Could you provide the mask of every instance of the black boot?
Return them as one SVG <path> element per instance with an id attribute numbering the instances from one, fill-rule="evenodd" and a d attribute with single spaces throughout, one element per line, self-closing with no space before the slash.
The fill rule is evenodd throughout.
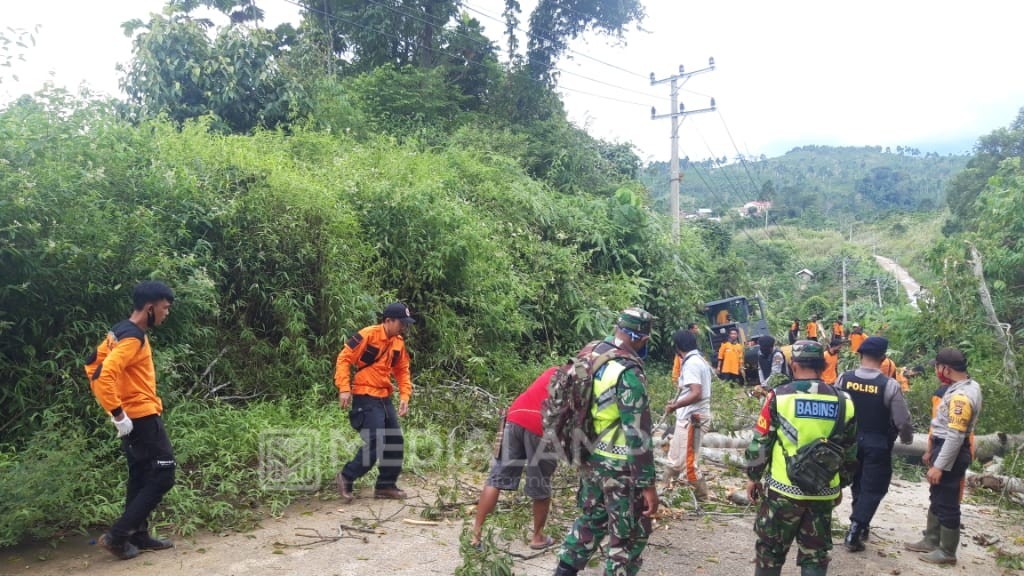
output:
<path id="1" fill-rule="evenodd" d="M 781 574 L 782 567 L 774 567 L 766 568 L 755 566 L 754 576 L 780 576 Z"/>
<path id="2" fill-rule="evenodd" d="M 158 539 L 151 537 L 147 531 L 137 531 L 129 538 L 129 542 L 135 546 L 140 550 L 151 550 L 153 551 L 169 549 L 174 547 L 173 541 L 165 539 Z"/>
<path id="3" fill-rule="evenodd" d="M 559 563 L 554 573 L 554 576 L 576 576 L 578 573 L 578 569 L 559 560 Z"/>
<path id="4" fill-rule="evenodd" d="M 101 535 L 97 541 L 98 545 L 105 549 L 118 558 L 122 560 L 127 560 L 135 558 L 139 555 L 139 551 L 137 547 L 131 543 L 125 538 L 117 539 L 108 532 Z"/>
<path id="5" fill-rule="evenodd" d="M 858 522 L 852 521 L 843 543 L 848 551 L 855 552 L 863 551 L 865 548 L 863 541 L 863 536 L 864 526 Z"/>

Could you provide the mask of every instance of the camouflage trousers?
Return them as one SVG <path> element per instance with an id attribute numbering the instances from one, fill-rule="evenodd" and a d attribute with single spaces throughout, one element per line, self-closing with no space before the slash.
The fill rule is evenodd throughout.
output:
<path id="1" fill-rule="evenodd" d="M 637 487 L 627 478 L 602 476 L 592 470 L 582 472 L 577 501 L 582 513 L 575 521 L 560 550 L 559 560 L 582 570 L 605 536 L 609 535 L 605 573 L 609 576 L 631 576 L 637 574 L 642 564 L 641 555 L 646 545 L 652 526 L 650 518 L 642 515 L 644 504 L 642 489 Z"/>
<path id="2" fill-rule="evenodd" d="M 754 530 L 757 536 L 756 549 L 756 565 L 763 568 L 782 567 L 787 555 L 794 538 L 798 544 L 797 564 L 801 566 L 827 566 L 829 562 L 829 553 L 832 548 L 831 519 L 834 501 L 800 501 L 787 498 L 769 490 L 760 507 L 754 526 Z"/>

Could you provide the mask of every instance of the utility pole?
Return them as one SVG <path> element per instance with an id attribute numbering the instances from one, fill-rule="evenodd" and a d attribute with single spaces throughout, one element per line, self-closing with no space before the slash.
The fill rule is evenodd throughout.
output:
<path id="1" fill-rule="evenodd" d="M 880 284 L 880 279 L 877 277 L 875 278 L 876 284 L 877 297 L 879 309 L 882 309 L 883 305 L 882 298 L 882 294 Z"/>
<path id="2" fill-rule="evenodd" d="M 842 310 L 842 317 L 844 324 L 847 320 L 847 268 L 846 264 L 848 258 L 844 256 L 842 260 L 842 301 L 843 305 Z"/>
<path id="3" fill-rule="evenodd" d="M 716 67 L 712 56 L 707 67 L 691 72 L 685 72 L 683 66 L 679 65 L 679 73 L 657 81 L 654 73 L 650 72 L 650 82 L 652 86 L 666 82 L 670 82 L 671 113 L 658 115 L 655 107 L 651 107 L 651 119 L 671 118 L 670 209 L 672 213 L 672 226 L 673 240 L 678 243 L 680 224 L 679 189 L 680 185 L 679 154 L 678 135 L 681 122 L 685 115 L 714 111 L 716 107 L 714 98 L 711 99 L 710 107 L 691 111 L 685 111 L 683 105 L 678 102 L 678 93 L 680 86 L 686 82 L 692 76 L 706 72 L 713 71 Z"/>

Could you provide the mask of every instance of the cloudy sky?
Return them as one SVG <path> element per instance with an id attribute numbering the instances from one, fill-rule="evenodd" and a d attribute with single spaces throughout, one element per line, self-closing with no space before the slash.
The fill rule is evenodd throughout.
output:
<path id="1" fill-rule="evenodd" d="M 649 119 L 651 105 L 661 113 L 669 111 L 669 85 L 651 86 L 648 77 L 652 71 L 660 80 L 678 71 L 705 68 L 709 56 L 715 59 L 717 70 L 689 78 L 679 95 L 687 109 L 703 108 L 715 96 L 718 112 L 690 116 L 681 124 L 680 139 L 682 154 L 695 158 L 765 154 L 772 157 L 802 144 L 910 146 L 941 153 L 967 151 L 978 136 L 1010 123 L 1024 104 L 1024 74 L 1020 74 L 1020 31 L 1024 16 L 1024 2 L 1005 0 L 946 1 L 942 0 L 862 0 L 855 2 L 720 0 L 716 2 L 646 0 L 646 22 L 626 35 L 625 42 L 610 46 L 608 39 L 592 34 L 571 43 L 571 51 L 560 63 L 560 88 L 572 119 L 598 137 L 635 143 L 644 159 L 667 160 L 670 144 L 670 121 Z M 0 18 L 5 26 L 29 28 L 39 25 L 35 46 L 26 53 L 27 62 L 14 67 L 21 80 L 13 81 L 10 70 L 0 72 L 0 101 L 37 88 L 46 80 L 72 88 L 84 82 L 97 91 L 118 95 L 116 64 L 130 59 L 130 41 L 121 33 L 120 22 L 159 10 L 163 0 L 46 1 L 0 0 Z M 467 13 L 480 21 L 501 47 L 503 25 L 488 16 L 500 17 L 501 0 L 465 0 Z M 297 8 L 287 0 L 261 0 L 270 24 L 296 18 Z M 535 3 L 525 0 L 522 5 L 527 12 Z"/>

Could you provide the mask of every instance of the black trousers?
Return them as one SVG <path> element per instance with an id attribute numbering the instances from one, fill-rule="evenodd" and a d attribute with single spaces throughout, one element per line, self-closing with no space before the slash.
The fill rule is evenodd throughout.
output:
<path id="1" fill-rule="evenodd" d="M 349 415 L 350 425 L 360 433 L 363 443 L 353 459 L 343 467 L 342 473 L 347 482 L 353 482 L 367 473 L 379 462 L 379 473 L 375 488 L 394 488 L 403 466 L 404 454 L 404 439 L 399 425 L 397 413 L 391 398 L 379 398 L 371 396 L 354 394 Z"/>
<path id="2" fill-rule="evenodd" d="M 144 532 L 148 530 L 148 516 L 160 502 L 165 494 L 174 485 L 176 464 L 172 446 L 166 433 L 162 419 L 159 414 L 133 419 L 133 430 L 129 435 L 122 438 L 122 447 L 126 456 L 128 471 L 128 478 L 124 513 L 112 526 L 110 530 L 111 536 L 115 542 L 124 540 L 136 532 Z"/>
<path id="3" fill-rule="evenodd" d="M 888 489 L 892 478 L 892 444 L 886 435 L 869 434 L 858 438 L 858 469 L 854 476 L 851 488 L 852 496 L 852 509 L 850 520 L 866 526 L 869 525 Z"/>
<path id="4" fill-rule="evenodd" d="M 929 511 L 937 516 L 941 525 L 948 528 L 955 529 L 960 529 L 961 514 L 960 503 L 962 498 L 963 482 L 967 470 L 972 460 L 969 441 L 965 440 L 960 449 L 951 470 L 942 472 L 941 478 L 938 484 L 930 486 L 930 506 Z M 933 463 L 941 450 L 944 440 L 933 437 L 930 456 Z"/>

